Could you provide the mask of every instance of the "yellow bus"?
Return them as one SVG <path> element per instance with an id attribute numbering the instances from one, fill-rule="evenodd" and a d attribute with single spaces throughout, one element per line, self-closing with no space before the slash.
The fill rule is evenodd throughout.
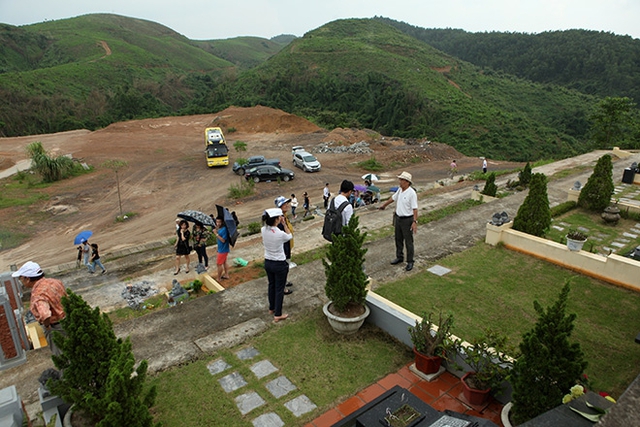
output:
<path id="1" fill-rule="evenodd" d="M 205 128 L 205 153 L 208 167 L 225 166 L 229 164 L 228 148 L 222 130 L 218 127 Z"/>

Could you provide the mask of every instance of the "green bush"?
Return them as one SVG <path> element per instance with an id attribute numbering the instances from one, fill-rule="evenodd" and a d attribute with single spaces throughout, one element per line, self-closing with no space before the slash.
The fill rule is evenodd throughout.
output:
<path id="1" fill-rule="evenodd" d="M 380 171 L 384 169 L 384 165 L 376 160 L 375 156 L 371 156 L 371 158 L 365 161 L 360 162 L 359 161 L 358 166 L 368 171 Z"/>
<path id="2" fill-rule="evenodd" d="M 546 176 L 541 173 L 532 174 L 529 193 L 520 207 L 514 220 L 513 229 L 539 237 L 543 237 L 549 228 L 551 223 L 551 217 L 547 192 L 547 183 Z"/>
<path id="3" fill-rule="evenodd" d="M 258 222 L 252 222 L 247 225 L 248 233 L 250 235 L 256 234 L 260 232 L 261 230 L 261 224 Z"/>
<path id="4" fill-rule="evenodd" d="M 527 162 L 524 168 L 519 174 L 518 176 L 519 180 L 519 185 L 526 186 L 524 187 L 528 186 L 531 180 L 532 174 L 532 169 L 529 163 L 530 162 Z"/>
<path id="5" fill-rule="evenodd" d="M 228 189 L 228 196 L 233 199 L 236 199 L 252 195 L 254 192 L 254 186 L 255 186 L 254 182 L 250 180 L 248 181 L 242 176 L 239 185 L 231 184 Z"/>
<path id="6" fill-rule="evenodd" d="M 65 156 L 51 157 L 44 149 L 41 143 L 37 141 L 27 145 L 27 151 L 32 161 L 32 169 L 39 174 L 40 174 L 44 182 L 54 182 L 66 178 L 71 175 L 74 170 L 74 163 L 72 159 Z"/>
<path id="7" fill-rule="evenodd" d="M 598 212 L 602 212 L 610 203 L 614 190 L 614 186 L 612 176 L 612 167 L 611 156 L 607 154 L 599 159 L 592 174 L 583 188 L 580 193 L 578 201 L 578 206 L 591 211 Z"/>
<path id="8" fill-rule="evenodd" d="M 577 206 L 577 202 L 573 201 L 567 201 L 553 207 L 550 210 L 551 217 L 554 218 L 564 214 L 576 208 Z"/>
<path id="9" fill-rule="evenodd" d="M 484 188 L 481 192 L 483 194 L 492 197 L 496 197 L 497 189 L 498 189 L 496 183 L 495 185 L 495 180 L 496 176 L 495 173 L 490 173 L 487 178 Z"/>
<path id="10" fill-rule="evenodd" d="M 579 343 L 570 343 L 569 339 L 574 328 L 575 314 L 566 314 L 568 296 L 570 288 L 567 282 L 554 305 L 544 310 L 538 302 L 534 300 L 534 307 L 538 315 L 538 319 L 532 330 L 525 333 L 519 347 L 521 354 L 516 360 L 511 377 L 511 383 L 513 387 L 513 419 L 518 425 L 560 405 L 566 392 L 578 382 L 587 366 Z"/>
<path id="11" fill-rule="evenodd" d="M 247 144 L 244 142 L 240 141 L 236 141 L 233 145 L 236 151 L 240 152 L 241 151 L 246 151 Z M 241 163 L 244 164 L 247 162 L 245 160 L 245 163 Z"/>

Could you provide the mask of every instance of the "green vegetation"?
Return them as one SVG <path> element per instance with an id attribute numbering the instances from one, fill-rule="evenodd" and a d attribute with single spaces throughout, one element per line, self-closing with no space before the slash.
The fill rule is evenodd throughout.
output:
<path id="1" fill-rule="evenodd" d="M 233 199 L 236 199 L 252 195 L 254 192 L 255 183 L 251 180 L 247 180 L 243 177 L 240 177 L 240 181 L 239 184 L 231 184 L 228 189 L 228 196 Z"/>
<path id="2" fill-rule="evenodd" d="M 357 166 L 367 171 L 373 172 L 380 171 L 384 169 L 384 165 L 378 161 L 376 159 L 373 155 L 369 159 L 358 163 Z"/>
<path id="3" fill-rule="evenodd" d="M 366 127 L 384 136 L 427 138 L 451 145 L 465 154 L 524 161 L 545 158 L 561 158 L 590 150 L 590 121 L 599 99 L 591 95 L 596 87 L 611 91 L 611 87 L 591 83 L 582 87 L 583 94 L 574 90 L 573 82 L 565 83 L 572 88 L 528 81 L 444 54 L 420 39 L 397 30 L 394 23 L 375 19 L 348 19 L 331 22 L 298 38 L 290 37 L 268 40 L 248 37 L 219 41 L 191 41 L 157 23 L 114 15 L 95 14 L 19 27 L 0 26 L 0 39 L 5 43 L 0 58 L 4 73 L 0 73 L 0 96 L 11 101 L 0 106 L 0 132 L 6 137 L 83 128 L 95 129 L 116 121 L 180 114 L 199 114 L 222 110 L 231 105 L 246 106 L 264 105 L 306 117 L 324 127 Z M 587 55 L 610 75 L 627 69 L 631 78 L 620 78 L 609 81 L 633 89 L 636 69 L 628 69 L 628 64 Z M 526 64 L 541 64 L 534 69 L 551 75 L 562 74 L 567 67 L 528 58 Z M 596 35 L 593 40 L 607 39 L 608 45 L 630 47 L 627 37 Z M 638 141 L 637 125 L 624 126 L 624 141 Z M 570 37 L 580 38 L 582 33 L 561 33 L 562 46 L 571 46 Z M 522 36 L 495 33 L 507 40 Z M 537 56 L 545 57 L 545 50 L 533 50 Z M 629 112 L 631 118 L 638 116 L 635 108 Z M 605 93 L 609 96 L 634 96 Z M 482 40 L 482 34 L 470 36 Z"/>
<path id="4" fill-rule="evenodd" d="M 551 215 L 547 191 L 547 183 L 546 176 L 541 173 L 534 173 L 531 178 L 529 193 L 519 208 L 513 224 L 513 229 L 536 236 L 541 237 L 545 235 L 549 228 L 551 223 Z"/>
<path id="5" fill-rule="evenodd" d="M 482 204 L 482 202 L 469 199 L 435 210 L 431 210 L 427 212 L 420 212 L 418 218 L 418 224 L 421 225 L 426 224 L 433 221 L 436 221 L 452 214 L 470 209 L 475 206 Z"/>
<path id="6" fill-rule="evenodd" d="M 484 187 L 481 193 L 488 196 L 492 197 L 496 197 L 497 190 L 497 186 L 495 183 L 495 181 L 496 176 L 494 172 L 490 173 L 487 179 Z"/>
<path id="7" fill-rule="evenodd" d="M 587 365 L 579 343 L 569 341 L 575 326 L 576 313 L 566 313 L 570 288 L 568 281 L 562 289 L 556 302 L 544 310 L 538 301 L 534 301 L 534 308 L 538 316 L 538 320 L 532 329 L 525 333 L 520 344 L 520 354 L 514 364 L 512 375 L 513 397 L 513 417 L 518 425 L 556 407 L 570 388 L 580 381 Z"/>
<path id="8" fill-rule="evenodd" d="M 233 145 L 236 151 L 240 152 L 241 151 L 246 151 L 247 144 L 244 142 L 240 141 L 236 141 Z M 246 163 L 246 159 L 242 159 L 244 160 L 244 163 L 241 163 L 237 162 L 240 164 L 244 164 Z"/>
<path id="9" fill-rule="evenodd" d="M 482 334 L 484 326 L 505 334 L 513 345 L 518 345 L 524 333 L 532 328 L 537 316 L 532 303 L 537 300 L 543 307 L 552 304 L 566 281 L 571 280 L 572 295 L 568 303 L 567 312 L 577 314 L 573 339 L 579 343 L 589 364 L 586 372 L 591 379 L 594 391 L 608 391 L 617 398 L 640 372 L 640 347 L 629 338 L 637 334 L 636 327 L 640 318 L 640 294 L 580 275 L 546 262 L 503 248 L 480 244 L 463 252 L 438 260 L 438 264 L 453 270 L 448 275 L 437 276 L 425 271 L 399 281 L 382 285 L 376 292 L 414 313 L 422 313 L 428 300 L 428 311 L 445 310 L 454 314 L 456 323 L 453 333 L 464 340 Z"/>
<path id="10" fill-rule="evenodd" d="M 619 98 L 607 97 L 599 103 L 596 110 L 591 117 L 592 125 L 592 134 L 596 147 L 604 149 L 611 149 L 615 146 L 621 147 L 640 148 L 640 142 L 630 137 L 635 137 L 633 127 L 636 126 L 634 122 L 637 118 L 635 104 L 627 97 Z"/>
<path id="11" fill-rule="evenodd" d="M 599 159 L 592 174 L 588 179 L 581 191 L 578 200 L 578 206 L 596 212 L 602 212 L 610 203 L 614 191 L 614 187 L 612 173 L 613 167 L 610 155 L 606 154 Z"/>
<path id="12" fill-rule="evenodd" d="M 43 147 L 41 142 L 33 142 L 26 147 L 27 152 L 31 158 L 32 164 L 31 168 L 42 177 L 44 182 L 53 182 L 69 177 L 74 166 L 74 162 L 71 158 L 64 156 L 53 157 L 46 152 Z"/>
<path id="13" fill-rule="evenodd" d="M 157 421 L 162 422 L 164 427 L 196 426 L 204 424 L 244 427 L 252 427 L 251 421 L 259 413 L 276 412 L 286 425 L 302 425 L 318 416 L 339 402 L 410 362 L 412 357 L 408 347 L 392 339 L 373 326 L 365 323 L 356 336 L 346 339 L 332 331 L 320 307 L 307 314 L 270 329 L 238 348 L 224 350 L 198 361 L 164 371 L 149 379 L 150 385 L 157 386 L 158 392 L 157 403 L 154 409 Z M 318 408 L 300 418 L 295 418 L 282 404 L 282 399 L 277 399 L 265 390 L 265 384 L 281 375 L 285 376 L 298 388 L 286 396 L 288 400 L 305 394 Z M 234 399 L 248 390 L 256 390 L 267 404 L 245 417 L 240 417 Z M 239 372 L 248 382 L 247 387 L 225 394 L 217 380 L 233 371 Z M 268 360 L 278 368 L 278 372 L 259 380 L 248 368 L 260 360 Z M 206 367 L 209 363 L 221 358 L 233 368 L 212 376 Z M 234 354 L 248 346 L 256 348 L 261 354 L 256 358 L 242 361 Z"/>

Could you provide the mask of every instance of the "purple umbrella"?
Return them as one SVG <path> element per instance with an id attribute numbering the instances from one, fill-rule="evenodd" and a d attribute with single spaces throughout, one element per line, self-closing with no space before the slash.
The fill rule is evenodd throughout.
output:
<path id="1" fill-rule="evenodd" d="M 354 186 L 354 189 L 358 191 L 363 192 L 367 190 L 367 187 L 363 185 L 358 184 Z"/>

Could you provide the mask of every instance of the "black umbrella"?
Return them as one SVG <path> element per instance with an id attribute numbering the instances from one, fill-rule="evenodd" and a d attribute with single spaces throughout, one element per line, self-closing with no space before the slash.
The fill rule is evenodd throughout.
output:
<path id="1" fill-rule="evenodd" d="M 215 222 L 210 216 L 199 211 L 191 210 L 187 210 L 177 214 L 178 217 L 183 219 L 189 222 L 199 223 L 204 225 L 213 226 L 215 227 Z"/>
<path id="2" fill-rule="evenodd" d="M 222 218 L 225 225 L 227 229 L 229 237 L 229 242 L 231 246 L 235 246 L 236 241 L 239 236 L 239 233 L 237 229 L 239 222 L 235 213 L 236 212 L 231 213 L 228 209 L 219 205 L 216 205 L 217 213 L 217 218 Z"/>

